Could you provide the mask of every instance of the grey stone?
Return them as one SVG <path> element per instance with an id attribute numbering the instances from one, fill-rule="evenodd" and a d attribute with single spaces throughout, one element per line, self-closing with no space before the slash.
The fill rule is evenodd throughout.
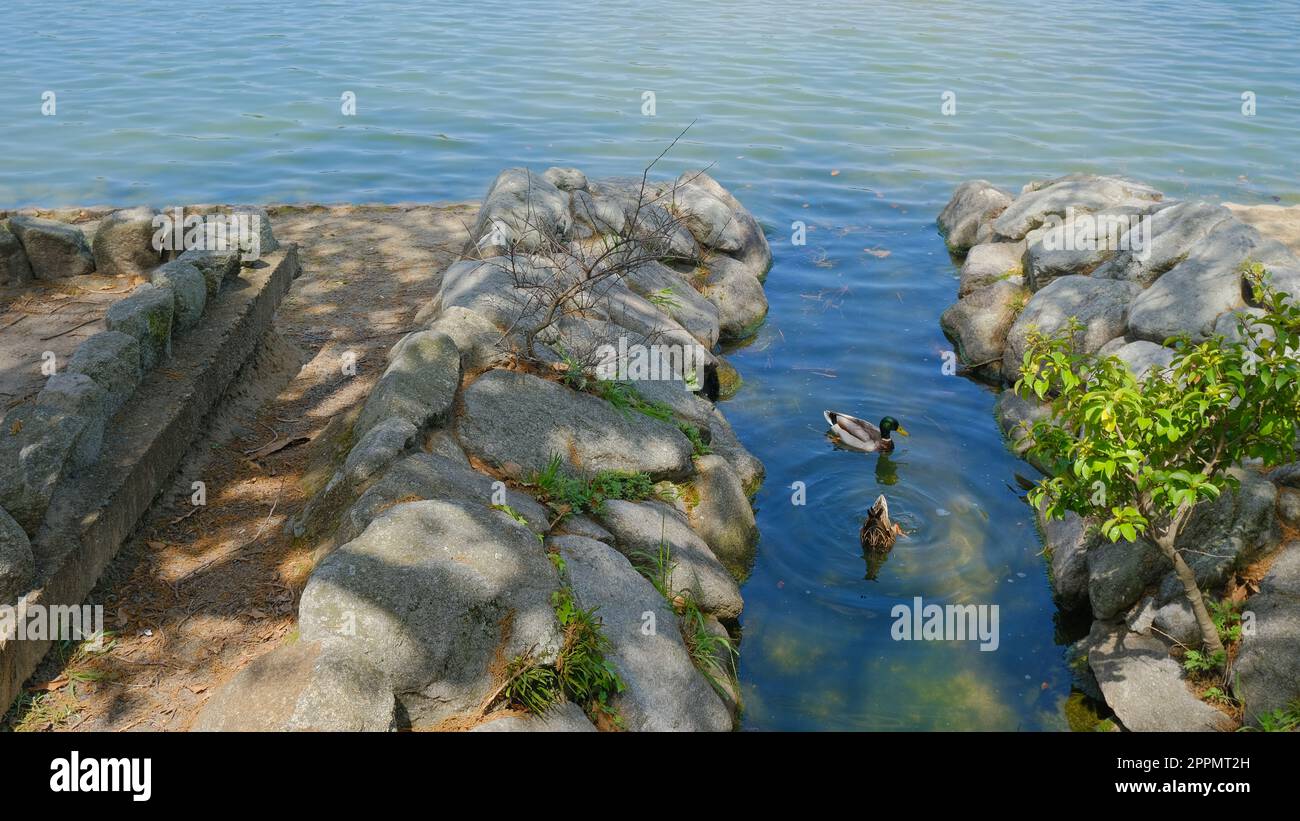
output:
<path id="1" fill-rule="evenodd" d="M 597 516 L 599 522 L 615 536 L 617 549 L 631 560 L 643 566 L 652 566 L 659 561 L 662 546 L 668 547 L 670 571 L 667 587 L 675 593 L 693 596 L 702 610 L 724 619 L 736 619 L 744 605 L 735 580 L 717 559 L 702 538 L 691 529 L 684 515 L 660 502 L 638 503 L 609 499 Z"/>
<path id="2" fill-rule="evenodd" d="M 1037 518 L 1050 561 L 1052 583 L 1059 605 L 1066 610 L 1074 610 L 1088 605 L 1089 575 L 1087 554 L 1090 547 L 1098 542 L 1100 537 L 1094 532 L 1089 532 L 1089 522 L 1076 514 L 1068 511 L 1062 519 L 1046 519 L 1039 513 Z"/>
<path id="3" fill-rule="evenodd" d="M 1003 373 L 1003 354 L 1006 347 L 1007 335 L 1029 295 L 1024 289 L 1008 281 L 999 281 L 975 290 L 945 310 L 940 319 L 941 329 L 955 345 L 959 359 L 968 366 L 976 367 L 993 378 L 1000 378 Z"/>
<path id="4" fill-rule="evenodd" d="M 1018 240 L 1053 217 L 1064 218 L 1071 208 L 1074 214 L 1091 213 L 1119 207 L 1152 205 L 1162 198 L 1161 193 L 1148 186 L 1115 177 L 1075 174 L 1029 184 L 993 221 L 993 232 L 996 237 L 1006 240 Z"/>
<path id="5" fill-rule="evenodd" d="M 161 288 L 150 283 L 146 283 L 137 287 L 130 296 L 110 306 L 104 319 L 108 330 L 121 332 L 136 339 L 140 346 L 141 370 L 147 373 L 171 353 L 171 338 L 175 298 L 170 289 Z"/>
<path id="6" fill-rule="evenodd" d="M 711 412 L 708 426 L 710 437 L 709 447 L 712 451 L 727 460 L 739 478 L 746 493 L 751 496 L 759 489 L 765 476 L 765 469 L 761 461 L 748 451 L 739 440 L 732 427 L 719 410 L 715 407 Z"/>
<path id="7" fill-rule="evenodd" d="M 732 728 L 731 715 L 702 674 L 696 669 L 682 639 L 675 614 L 655 588 L 635 570 L 625 557 L 601 542 L 577 536 L 562 536 L 550 540 L 565 560 L 565 575 L 580 607 L 595 608 L 611 646 L 606 656 L 625 684 L 625 689 L 614 697 L 613 705 L 630 731 L 726 731 Z M 647 614 L 654 614 L 654 631 L 646 634 Z"/>
<path id="8" fill-rule="evenodd" d="M 552 708 L 542 715 L 518 714 L 513 713 L 489 715 L 482 723 L 472 728 L 469 732 L 597 732 L 596 728 L 584 714 L 581 708 L 571 702 L 566 701 Z"/>
<path id="9" fill-rule="evenodd" d="M 1047 403 L 1037 403 L 1020 397 L 1013 391 L 1008 389 L 1001 392 L 995 404 L 995 418 L 1001 429 L 1008 439 L 1009 446 L 1019 455 L 1024 455 L 1032 443 L 1031 431 L 1034 424 L 1038 421 L 1049 418 L 1051 411 Z M 1005 378 L 1010 379 L 1018 378 L 1018 375 L 1008 373 Z"/>
<path id="10" fill-rule="evenodd" d="M 606 236 L 621 236 L 626 229 L 627 219 L 622 203 L 616 197 L 606 196 L 596 196 L 585 190 L 576 190 L 571 193 L 572 210 L 574 217 L 575 228 L 582 228 L 580 235 L 588 237 L 597 235 Z"/>
<path id="11" fill-rule="evenodd" d="M 682 277 L 661 263 L 652 261 L 636 267 L 624 275 L 623 281 L 631 291 L 646 299 L 658 299 L 656 307 L 681 324 L 705 347 L 712 348 L 719 340 L 720 324 L 719 308 L 714 302 L 699 293 Z M 764 298 L 764 314 L 766 309 L 766 302 Z"/>
<path id="12" fill-rule="evenodd" d="M 1230 471 L 1240 482 L 1239 491 L 1223 493 L 1218 499 L 1200 503 L 1192 513 L 1177 540 L 1176 545 L 1193 571 L 1202 590 L 1218 589 L 1227 579 L 1232 570 L 1272 551 L 1280 543 L 1280 532 L 1275 517 L 1277 490 L 1271 482 L 1253 471 L 1234 468 Z M 1160 586 L 1160 603 L 1165 603 L 1184 593 L 1183 586 L 1171 570 Z"/>
<path id="13" fill-rule="evenodd" d="M 19 241 L 4 223 L 0 223 L 0 285 L 20 285 L 30 281 L 35 277 L 26 253 Z"/>
<path id="14" fill-rule="evenodd" d="M 1158 608 L 1152 621 L 1152 627 L 1171 640 L 1193 649 L 1201 647 L 1202 635 L 1197 620 L 1190 604 L 1185 597 L 1180 597 L 1163 605 Z"/>
<path id="15" fill-rule="evenodd" d="M 364 660 L 324 650 L 319 642 L 298 641 L 280 646 L 254 659 L 213 695 L 199 713 L 191 730 L 199 732 L 270 732 L 293 731 L 328 732 L 385 732 L 394 730 L 396 703 L 390 683 L 385 676 Z"/>
<path id="16" fill-rule="evenodd" d="M 326 650 L 366 661 L 390 678 L 394 691 L 417 728 L 475 708 L 498 687 L 501 662 L 529 654 L 541 664 L 553 662 L 564 642 L 550 600 L 560 580 L 534 534 L 502 513 L 478 505 L 448 501 L 420 501 L 397 505 L 372 522 L 362 535 L 325 557 L 313 572 L 301 597 L 299 620 L 303 641 L 320 641 Z"/>
<path id="17" fill-rule="evenodd" d="M 1244 609 L 1254 615 L 1254 631 L 1244 635 L 1233 668 L 1235 677 L 1234 690 L 1243 703 L 1246 722 L 1257 725 L 1260 715 L 1286 708 L 1300 698 L 1300 598 L 1282 593 L 1266 593 L 1262 592 L 1246 601 Z"/>
<path id="18" fill-rule="evenodd" d="M 579 169 L 568 167 L 552 167 L 543 172 L 543 178 L 561 191 L 586 190 L 588 183 L 585 174 Z"/>
<path id="19" fill-rule="evenodd" d="M 207 282 L 199 269 L 188 263 L 175 260 L 155 269 L 151 276 L 151 281 L 155 286 L 170 290 L 174 298 L 173 317 L 173 332 L 183 332 L 197 325 L 201 319 L 206 305 L 207 295 Z"/>
<path id="20" fill-rule="evenodd" d="M 746 576 L 753 562 L 759 534 L 753 511 L 741 480 L 722 455 L 710 454 L 695 458 L 696 475 L 692 482 L 699 499 L 689 510 L 689 519 L 692 527 L 704 540 L 713 554 L 738 578 Z"/>
<path id="21" fill-rule="evenodd" d="M 106 331 L 94 335 L 82 342 L 69 360 L 66 368 L 67 372 L 84 374 L 94 380 L 106 393 L 107 411 L 110 416 L 123 406 L 135 391 L 141 379 L 141 366 L 140 345 L 137 339 L 119 331 Z"/>
<path id="22" fill-rule="evenodd" d="M 75 226 L 51 220 L 25 216 L 14 216 L 9 219 L 9 229 L 22 245 L 36 279 L 49 280 L 86 275 L 94 272 L 96 263 L 82 231 Z"/>
<path id="23" fill-rule="evenodd" d="M 222 286 L 227 282 L 238 277 L 241 266 L 240 254 L 236 251 L 221 251 L 187 250 L 177 258 L 178 262 L 190 264 L 199 270 L 203 275 L 207 289 L 207 296 L 209 300 L 216 298 Z"/>
<path id="24" fill-rule="evenodd" d="M 392 417 L 402 419 L 421 429 L 430 424 L 441 424 L 449 418 L 460 379 L 460 353 L 451 338 L 441 332 L 421 331 L 410 334 L 397 344 L 393 359 L 371 392 L 354 426 L 354 433 L 361 436 L 382 420 Z"/>
<path id="25" fill-rule="evenodd" d="M 760 225 L 738 200 L 712 177 L 702 170 L 691 170 L 682 174 L 668 189 L 665 196 L 695 238 L 705 247 L 719 250 L 741 261 L 759 281 L 764 279 L 772 263 L 770 246 Z"/>
<path id="26" fill-rule="evenodd" d="M 91 246 L 96 272 L 101 275 L 112 276 L 142 277 L 159 264 L 162 256 L 161 249 L 155 249 L 153 244 L 155 211 L 147 206 L 115 211 L 101 220 L 96 230 Z"/>
<path id="27" fill-rule="evenodd" d="M 423 450 L 432 455 L 444 457 L 460 464 L 468 464 L 468 459 L 460 445 L 451 431 L 446 429 L 432 429 L 425 435 L 423 446 Z"/>
<path id="28" fill-rule="evenodd" d="M 1056 277 L 1068 275 L 1088 275 L 1110 258 L 1130 234 L 1129 229 L 1135 220 L 1141 220 L 1144 215 L 1144 208 L 1128 207 L 1076 215 L 1068 221 L 1052 218 L 1044 225 L 1029 232 L 1025 239 L 1024 272 L 1026 285 L 1033 291 L 1039 290 Z"/>
<path id="29" fill-rule="evenodd" d="M 603 470 L 643 471 L 655 478 L 682 478 L 691 472 L 691 442 L 674 426 L 635 412 L 624 414 L 601 399 L 528 374 L 496 370 L 483 375 L 462 391 L 464 412 L 459 421 L 458 435 L 468 454 L 514 478 L 526 478 L 545 468 L 553 455 L 559 455 L 570 472 L 593 473 Z"/>
<path id="30" fill-rule="evenodd" d="M 471 233 L 471 242 L 484 257 L 514 248 L 519 251 L 534 251 L 568 239 L 572 226 L 572 217 L 569 210 L 569 196 L 543 177 L 523 168 L 512 168 L 504 170 L 496 177 L 485 196 Z"/>
<path id="31" fill-rule="evenodd" d="M 1195 697 L 1185 682 L 1180 665 L 1171 657 L 1165 644 L 1156 638 L 1130 633 L 1125 626 L 1098 621 L 1094 623 L 1089 642 L 1088 661 L 1106 701 L 1125 728 L 1137 732 L 1176 732 L 1215 731 L 1227 729 L 1227 717 Z"/>
<path id="32" fill-rule="evenodd" d="M 593 519 L 585 515 L 570 515 L 563 518 L 552 532 L 558 535 L 568 535 L 579 536 L 613 545 L 615 541 L 614 535 L 601 526 Z"/>
<path id="33" fill-rule="evenodd" d="M 986 180 L 972 180 L 960 184 L 938 217 L 938 225 L 947 242 L 949 248 L 956 253 L 963 253 L 977 244 L 980 227 L 996 218 L 1012 201 L 1012 196 L 1007 192 L 994 186 Z"/>
<path id="34" fill-rule="evenodd" d="M 1121 250 L 1113 258 L 1093 272 L 1095 277 L 1121 279 L 1136 282 L 1146 287 L 1186 258 L 1211 231 L 1225 220 L 1231 218 L 1231 213 L 1222 206 L 1201 201 L 1188 201 L 1173 204 L 1150 215 L 1150 226 L 1137 228 L 1137 233 L 1128 235 L 1124 240 L 1127 250 Z M 1150 246 L 1141 248 L 1149 231 Z"/>
<path id="35" fill-rule="evenodd" d="M 1293 528 L 1300 528 L 1300 492 L 1293 488 L 1285 487 L 1278 490 L 1278 515 L 1282 522 Z"/>
<path id="36" fill-rule="evenodd" d="M 32 589 L 34 583 L 35 565 L 33 554 L 28 537 L 21 526 L 4 509 L 0 507 L 0 606 L 11 605 L 20 597 Z"/>
<path id="37" fill-rule="evenodd" d="M 1171 569 L 1169 561 L 1156 546 L 1144 540 L 1133 542 L 1121 541 L 1112 543 L 1106 538 L 1094 540 L 1087 551 L 1088 581 L 1088 594 L 1094 617 L 1100 620 L 1111 619 L 1139 600 L 1146 587 Z"/>
<path id="38" fill-rule="evenodd" d="M 496 498 L 504 498 L 505 505 L 525 519 L 527 526 L 535 532 L 546 532 L 549 524 L 549 511 L 527 494 L 507 487 L 501 497 L 491 478 L 474 470 L 465 463 L 432 454 L 416 453 L 397 461 L 367 488 L 346 512 L 337 530 L 338 541 L 347 541 L 357 537 L 377 516 L 395 504 L 404 501 L 432 499 L 451 500 L 490 509 Z"/>
<path id="39" fill-rule="evenodd" d="M 1197 342 L 1210 337 L 1219 316 L 1244 305 L 1240 264 L 1248 258 L 1274 267 L 1297 265 L 1294 256 L 1278 242 L 1262 238 L 1255 229 L 1234 219 L 1218 223 L 1194 248 L 1184 260 L 1165 273 L 1133 301 L 1129 319 L 1133 336 L 1158 343 L 1184 333 Z"/>
<path id="40" fill-rule="evenodd" d="M 1051 335 L 1065 328 L 1071 317 L 1077 318 L 1084 326 L 1074 337 L 1076 349 L 1082 353 L 1093 353 L 1111 339 L 1124 334 L 1127 327 L 1130 301 L 1139 289 L 1135 284 L 1112 280 L 1098 280 L 1083 276 L 1071 275 L 1058 278 L 1032 296 L 1007 334 L 1007 344 L 1003 358 L 1003 371 L 1007 374 L 1018 374 L 1030 329 L 1036 328 L 1045 335 Z"/>
<path id="41" fill-rule="evenodd" d="M 1291 541 L 1280 550 L 1271 567 L 1260 583 L 1260 593 L 1265 594 L 1280 594 L 1300 599 L 1300 541 Z"/>
<path id="42" fill-rule="evenodd" d="M 1025 242 L 1012 243 L 984 243 L 971 248 L 962 264 L 958 289 L 958 297 L 963 298 L 976 290 L 1000 281 L 1012 281 L 1019 278 L 1023 281 L 1023 270 L 1022 259 L 1025 249 Z"/>
<path id="43" fill-rule="evenodd" d="M 66 371 L 50 376 L 33 402 L 37 409 L 50 409 L 54 414 L 66 416 L 75 420 L 78 431 L 73 449 L 70 454 L 70 468 L 75 469 L 89 464 L 97 459 L 103 443 L 104 431 L 109 414 L 107 391 L 84 373 Z"/>
<path id="44" fill-rule="evenodd" d="M 262 258 L 278 250 L 281 246 L 274 235 L 269 215 L 263 207 L 248 205 L 196 205 L 185 208 L 186 217 L 193 215 L 203 216 L 208 222 L 201 245 L 187 245 L 184 250 L 199 250 L 225 252 L 239 251 L 242 267 L 254 267 Z M 219 229 L 211 222 L 214 217 L 224 218 L 225 222 Z"/>
<path id="45" fill-rule="evenodd" d="M 444 308 L 427 326 L 428 330 L 437 333 L 445 333 L 453 342 L 461 354 L 461 368 L 463 372 L 473 372 L 504 363 L 508 358 L 506 348 L 502 340 L 502 332 L 490 321 L 482 315 L 470 309 L 454 305 Z"/>
<path id="46" fill-rule="evenodd" d="M 1157 373 L 1169 368 L 1174 355 L 1174 350 L 1145 340 L 1127 342 L 1121 337 L 1103 346 L 1097 352 L 1099 356 L 1115 356 L 1123 362 L 1140 382 L 1153 367 Z"/>
<path id="47" fill-rule="evenodd" d="M 535 300 L 515 288 L 515 282 L 549 282 L 554 273 L 543 266 L 535 266 L 528 258 L 518 255 L 512 258 L 496 257 L 484 261 L 464 260 L 454 263 L 444 271 L 439 291 L 431 306 L 430 317 L 448 313 L 452 307 L 460 307 L 477 313 L 502 332 L 513 330 L 522 332 L 535 327 L 541 320 L 541 310 Z M 594 300 L 584 300 L 580 294 L 573 307 L 587 309 Z"/>
<path id="48" fill-rule="evenodd" d="M 726 256 L 715 255 L 706 262 L 708 273 L 701 292 L 717 308 L 721 339 L 726 340 L 735 340 L 747 338 L 761 325 L 767 314 L 768 303 L 762 284 L 749 268 Z"/>

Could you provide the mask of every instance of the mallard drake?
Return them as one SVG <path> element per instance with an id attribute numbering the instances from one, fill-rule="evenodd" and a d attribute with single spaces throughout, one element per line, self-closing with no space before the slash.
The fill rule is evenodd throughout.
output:
<path id="1" fill-rule="evenodd" d="M 902 533 L 901 527 L 890 519 L 887 500 L 883 494 L 877 497 L 860 529 L 860 541 L 864 550 L 874 554 L 891 551 L 897 537 Z"/>
<path id="2" fill-rule="evenodd" d="M 845 447 L 864 452 L 888 452 L 893 450 L 894 442 L 891 438 L 891 432 L 895 431 L 905 436 L 910 435 L 901 426 L 897 420 L 890 416 L 883 417 L 878 427 L 866 421 L 849 415 L 828 410 L 823 412 L 832 432 Z"/>

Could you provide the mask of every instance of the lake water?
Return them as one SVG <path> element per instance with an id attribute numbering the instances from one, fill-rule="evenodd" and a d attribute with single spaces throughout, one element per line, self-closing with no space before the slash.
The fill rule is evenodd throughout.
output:
<path id="1" fill-rule="evenodd" d="M 1024 466 L 1004 450 L 991 416 L 992 391 L 941 372 L 940 312 L 955 297 L 955 269 L 934 229 L 933 219 L 959 181 L 979 176 L 1016 189 L 1030 178 L 1079 171 L 1124 173 L 1181 196 L 1295 204 L 1300 146 L 1300 15 L 1294 2 L 1144 2 L 1055 8 L 1008 2 L 742 3 L 480 2 L 324 2 L 190 4 L 66 2 L 56 14 L 36 3 L 9 7 L 0 70 L 0 205 L 476 199 L 502 166 L 578 165 L 591 175 L 635 173 L 693 120 L 694 127 L 661 166 L 666 175 L 706 164 L 765 224 L 777 260 L 767 282 L 772 314 L 755 340 L 732 354 L 747 386 L 725 409 L 741 437 L 768 467 L 768 481 L 757 497 L 762 543 L 745 595 L 742 675 L 747 729 L 1060 729 L 1069 683 L 1038 539 L 1012 479 Z M 891 640 L 891 608 L 920 596 L 927 602 L 999 605 L 1000 646 Z M 887 460 L 834 450 L 824 437 L 823 408 L 900 419 L 913 435 Z M 861 517 L 882 490 L 909 531 L 871 581 L 855 537 Z M 791 225 L 808 224 L 807 246 L 791 245 Z M 354 92 L 358 116 L 341 116 L 340 97 Z M 1255 94 L 1257 116 L 1242 116 L 1242 93 Z M 40 114 L 45 91 L 55 92 L 56 116 Z M 943 93 L 955 93 L 956 116 L 941 114 Z M 806 486 L 807 505 L 791 504 L 794 482 Z M 641 113 L 646 90 L 655 93 L 655 116 Z"/>

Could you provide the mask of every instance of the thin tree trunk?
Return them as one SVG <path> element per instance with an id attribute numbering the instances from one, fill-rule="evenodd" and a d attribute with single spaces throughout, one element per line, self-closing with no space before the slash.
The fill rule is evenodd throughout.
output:
<path id="1" fill-rule="evenodd" d="M 1201 631 L 1204 645 L 1212 655 L 1223 652 L 1224 648 L 1196 580 L 1194 572 L 1174 547 L 1175 534 L 1166 534 L 1156 540 L 1159 548 L 1173 563 L 1174 570 L 1183 587 Z"/>

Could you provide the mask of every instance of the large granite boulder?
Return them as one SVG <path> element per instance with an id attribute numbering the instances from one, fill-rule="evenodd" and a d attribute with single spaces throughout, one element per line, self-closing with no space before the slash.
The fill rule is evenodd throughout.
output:
<path id="1" fill-rule="evenodd" d="M 558 549 L 565 562 L 565 575 L 579 607 L 595 608 L 610 646 L 606 656 L 626 686 L 612 701 L 630 731 L 729 731 L 732 727 L 731 715 L 703 675 L 695 667 L 681 636 L 676 615 L 658 591 L 617 551 L 601 542 L 578 536 L 560 536 L 547 542 Z"/>
<path id="2" fill-rule="evenodd" d="M 677 213 L 694 236 L 704 247 L 720 251 L 742 262 L 753 276 L 763 280 L 773 262 L 770 247 L 762 229 L 747 209 L 729 192 L 703 170 L 692 170 L 682 174 L 671 187 L 667 194 L 670 209 Z"/>
<path id="3" fill-rule="evenodd" d="M 720 326 L 720 335 L 723 340 L 735 340 L 747 338 L 761 325 L 768 312 L 768 302 L 762 284 L 749 268 L 727 256 L 715 255 L 707 261 L 706 268 L 708 272 L 703 284 L 702 293 L 716 308 Z"/>
<path id="4" fill-rule="evenodd" d="M 734 619 L 741 613 L 743 602 L 735 580 L 714 555 L 707 544 L 691 527 L 683 514 L 660 502 L 637 503 L 619 500 L 608 500 L 598 515 L 599 522 L 615 537 L 617 550 L 639 565 L 666 574 L 665 587 L 674 593 L 693 596 L 702 610 L 724 619 Z"/>
<path id="5" fill-rule="evenodd" d="M 149 372 L 161 361 L 170 355 L 175 303 L 175 297 L 171 289 L 159 287 L 151 283 L 145 283 L 136 287 L 129 296 L 110 306 L 105 316 L 105 323 L 108 330 L 121 332 L 136 339 L 139 344 L 140 365 L 143 372 Z"/>
<path id="6" fill-rule="evenodd" d="M 1300 697 L 1300 542 L 1291 542 L 1279 555 L 1260 585 L 1260 593 L 1248 599 L 1243 609 L 1253 617 L 1254 630 L 1244 634 L 1234 667 L 1236 695 L 1243 701 L 1247 722 L 1258 723 L 1260 715 L 1291 707 Z"/>
<path id="7" fill-rule="evenodd" d="M 1076 174 L 1034 182 L 1025 186 L 1021 194 L 1002 211 L 992 223 L 993 234 L 1000 240 L 1013 241 L 1025 238 L 1028 233 L 1054 217 L 1063 219 L 1072 214 L 1090 213 L 1129 206 L 1138 207 L 1150 207 L 1163 198 L 1160 192 L 1148 186 L 1117 177 Z"/>
<path id="8" fill-rule="evenodd" d="M 1011 243 L 982 243 L 971 248 L 967 254 L 960 269 L 960 279 L 958 289 L 958 298 L 964 298 L 976 290 L 1000 281 L 1009 281 L 1019 284 L 1023 282 L 1023 259 L 1025 248 L 1025 242 Z"/>
<path id="9" fill-rule="evenodd" d="M 623 276 L 623 282 L 631 291 L 653 303 L 688 330 L 705 347 L 710 349 L 718 342 L 720 329 L 720 309 L 714 302 L 699 293 L 681 276 L 661 263 L 652 261 L 636 267 Z M 762 311 L 766 314 L 766 301 L 764 297 Z"/>
<path id="10" fill-rule="evenodd" d="M 976 289 L 944 311 L 939 321 L 944 334 L 956 345 L 958 358 L 968 366 L 975 367 L 996 380 L 1003 375 L 1003 356 L 1006 346 L 1007 335 L 1029 295 L 1024 289 L 1009 281 L 996 281 L 989 285 Z"/>
<path id="11" fill-rule="evenodd" d="M 742 578 L 746 576 L 753 562 L 759 534 L 753 511 L 742 481 L 724 457 L 718 454 L 708 454 L 695 458 L 696 475 L 691 483 L 698 498 L 687 512 L 692 527 L 704 540 L 712 552 L 735 577 Z"/>
<path id="12" fill-rule="evenodd" d="M 1051 218 L 1044 225 L 1029 232 L 1025 237 L 1024 272 L 1026 286 L 1036 292 L 1055 278 L 1068 275 L 1088 275 L 1109 259 L 1131 239 L 1142 240 L 1141 230 L 1129 230 L 1134 226 L 1140 226 L 1146 215 L 1146 208 L 1130 206 L 1089 213 L 1080 213 L 1067 220 Z"/>
<path id="13" fill-rule="evenodd" d="M 252 661 L 216 692 L 202 708 L 191 730 L 201 732 L 384 732 L 394 730 L 396 705 L 391 684 L 385 676 L 362 658 L 326 651 L 319 642 L 298 641 L 280 646 Z"/>
<path id="14" fill-rule="evenodd" d="M 603 470 L 643 471 L 658 479 L 680 479 L 691 473 L 691 443 L 675 426 L 636 412 L 621 412 L 603 400 L 529 374 L 498 370 L 485 374 L 463 390 L 463 413 L 456 430 L 468 454 L 514 478 L 526 478 L 544 469 L 554 455 L 559 455 L 569 471 L 590 474 Z"/>
<path id="15" fill-rule="evenodd" d="M 355 538 L 378 516 L 395 504 L 405 501 L 436 499 L 450 500 L 488 508 L 498 503 L 524 518 L 528 528 L 539 533 L 547 531 L 550 516 L 547 510 L 526 493 L 494 484 L 491 478 L 474 470 L 463 461 L 428 453 L 415 453 L 399 460 L 372 481 L 347 510 L 339 523 L 336 541 L 341 542 Z"/>
<path id="16" fill-rule="evenodd" d="M 14 216 L 9 219 L 8 228 L 22 245 L 35 278 L 43 280 L 50 280 L 87 275 L 95 271 L 94 257 L 82 231 L 75 226 L 57 221 L 27 216 Z"/>
<path id="17" fill-rule="evenodd" d="M 1129 318 L 1132 336 L 1160 344 L 1174 335 L 1185 334 L 1198 342 L 1210 336 L 1220 315 L 1245 306 L 1240 265 L 1248 259 L 1263 263 L 1269 267 L 1290 267 L 1299 264 L 1291 253 L 1278 242 L 1261 237 L 1255 229 L 1234 219 L 1226 219 L 1213 227 L 1192 249 L 1184 259 L 1163 275 L 1133 301 Z"/>
<path id="18" fill-rule="evenodd" d="M 1123 362 L 1140 382 L 1152 368 L 1158 373 L 1169 367 L 1172 362 L 1174 353 L 1172 349 L 1144 340 L 1129 342 L 1120 337 L 1102 346 L 1098 351 L 1098 357 L 1115 356 Z"/>
<path id="19" fill-rule="evenodd" d="M 1124 240 L 1125 249 L 1120 251 L 1110 260 L 1092 272 L 1095 277 L 1129 280 L 1147 287 L 1193 252 L 1218 225 L 1231 217 L 1231 213 L 1222 206 L 1199 201 L 1186 201 L 1173 204 L 1157 211 L 1149 217 L 1150 225 L 1138 228 Z"/>
<path id="20" fill-rule="evenodd" d="M 1037 518 L 1045 550 L 1050 562 L 1052 584 L 1059 605 L 1065 610 L 1076 610 L 1089 604 L 1089 577 L 1088 554 L 1089 548 L 1098 543 L 1101 537 L 1091 527 L 1090 522 L 1071 512 L 1059 519 L 1046 519 L 1038 512 Z"/>
<path id="21" fill-rule="evenodd" d="M 34 582 L 35 566 L 33 554 L 28 537 L 21 526 L 4 509 L 0 507 L 0 606 L 11 605 L 19 597 L 31 590 Z"/>
<path id="22" fill-rule="evenodd" d="M 66 370 L 70 373 L 79 373 L 88 376 L 106 392 L 107 412 L 110 416 L 123 406 L 133 394 L 141 379 L 141 368 L 140 345 L 136 338 L 117 331 L 105 331 L 90 337 L 81 343 L 68 362 Z"/>
<path id="23" fill-rule="evenodd" d="M 1072 275 L 1056 279 L 1029 300 L 1007 334 L 1007 344 L 1003 357 L 1003 373 L 1018 374 L 1029 332 L 1034 328 L 1049 336 L 1065 328 L 1072 317 L 1078 319 L 1084 327 L 1074 335 L 1075 348 L 1082 353 L 1093 353 L 1113 338 L 1123 335 L 1127 327 L 1130 302 L 1140 288 L 1135 284 L 1113 280 L 1099 280 L 1084 276 Z"/>
<path id="24" fill-rule="evenodd" d="M 161 249 L 154 247 L 153 240 L 155 231 L 154 219 L 157 214 L 152 208 L 142 207 L 113 211 L 101 221 L 95 232 L 91 246 L 96 272 L 101 275 L 112 276 L 143 277 L 161 262 Z"/>
<path id="25" fill-rule="evenodd" d="M 989 233 L 987 226 L 1012 203 L 1012 195 L 984 180 L 971 180 L 960 184 L 938 217 L 938 225 L 950 249 L 956 253 L 963 253 L 977 244 L 988 241 Z"/>
<path id="26" fill-rule="evenodd" d="M 407 335 L 394 346 L 391 361 L 371 392 L 354 425 L 354 435 L 359 437 L 383 420 L 392 417 L 407 421 L 418 429 L 448 421 L 460 379 L 461 353 L 449 336 L 435 331 L 419 331 Z"/>
<path id="27" fill-rule="evenodd" d="M 1227 729 L 1230 723 L 1226 716 L 1195 697 L 1185 681 L 1181 667 L 1170 655 L 1167 645 L 1155 638 L 1130 632 L 1125 624 L 1096 621 L 1089 637 L 1088 661 L 1106 701 L 1124 727 L 1135 732 L 1174 732 L 1217 731 Z"/>
<path id="28" fill-rule="evenodd" d="M 416 728 L 478 708 L 500 683 L 501 664 L 525 655 L 543 664 L 553 662 L 564 642 L 550 600 L 560 581 L 535 534 L 503 512 L 454 500 L 401 503 L 380 516 L 357 538 L 325 557 L 313 572 L 302 595 L 299 618 L 302 640 L 320 642 L 325 651 L 364 661 L 386 676 Z"/>
<path id="29" fill-rule="evenodd" d="M 544 178 L 525 168 L 508 168 L 498 174 L 486 194 L 469 238 L 482 256 L 504 253 L 512 249 L 516 251 L 533 251 L 566 241 L 572 228 L 572 218 L 569 208 L 569 195 Z"/>
<path id="30" fill-rule="evenodd" d="M 35 277 L 23 246 L 9 229 L 5 223 L 0 223 L 0 286 L 9 285 L 19 285 L 29 282 Z"/>
<path id="31" fill-rule="evenodd" d="M 1138 601 L 1146 587 L 1172 570 L 1170 562 L 1155 545 L 1145 540 L 1112 542 L 1104 537 L 1093 540 L 1087 547 L 1088 595 L 1094 617 L 1100 620 L 1112 619 Z"/>

